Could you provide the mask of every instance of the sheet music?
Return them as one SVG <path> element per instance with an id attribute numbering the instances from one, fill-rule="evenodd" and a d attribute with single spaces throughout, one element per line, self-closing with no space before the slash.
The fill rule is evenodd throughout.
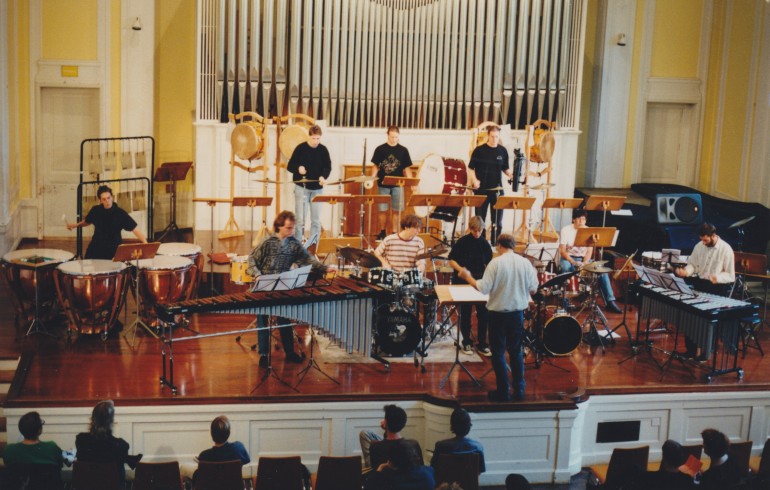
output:
<path id="1" fill-rule="evenodd" d="M 288 290 L 303 287 L 306 283 L 311 270 L 311 265 L 301 267 L 292 269 L 288 271 L 278 274 L 266 274 L 257 277 L 251 289 L 251 292 L 262 291 L 275 291 Z"/>
<path id="2" fill-rule="evenodd" d="M 658 287 L 675 291 L 692 296 L 696 294 L 684 280 L 684 279 L 668 273 L 663 273 L 657 270 L 635 264 L 632 264 L 634 268 L 641 280 Z"/>
<path id="3" fill-rule="evenodd" d="M 549 243 L 529 244 L 524 251 L 524 255 L 533 259 L 545 262 L 553 261 L 557 256 L 559 244 L 555 242 L 553 243 Z"/>
<path id="4" fill-rule="evenodd" d="M 481 293 L 476 289 L 469 285 L 455 285 L 453 286 L 449 286 L 449 292 L 453 301 L 460 302 L 488 302 L 489 296 Z"/>

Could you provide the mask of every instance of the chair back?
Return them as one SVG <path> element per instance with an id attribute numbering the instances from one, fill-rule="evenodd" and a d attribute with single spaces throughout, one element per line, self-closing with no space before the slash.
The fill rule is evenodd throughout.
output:
<path id="1" fill-rule="evenodd" d="M 158 462 L 154 463 L 146 462 L 139 462 L 136 468 L 134 482 L 131 490 L 181 490 L 181 478 L 179 464 L 176 460 L 169 462 Z"/>
<path id="2" fill-rule="evenodd" d="M 244 487 L 242 475 L 242 463 L 239 459 L 234 461 L 217 462 L 200 461 L 194 477 L 194 490 L 243 490 Z"/>
<path id="3" fill-rule="evenodd" d="M 729 458 L 733 459 L 738 468 L 740 477 L 745 478 L 749 473 L 749 463 L 753 442 L 751 441 L 745 441 L 741 442 L 731 443 L 728 452 Z"/>
<path id="4" fill-rule="evenodd" d="M 363 482 L 362 479 L 362 462 L 359 456 L 340 457 L 320 456 L 315 486 L 313 486 L 314 490 L 361 490 Z"/>
<path id="5" fill-rule="evenodd" d="M 300 455 L 290 457 L 260 457 L 258 463 L 256 482 L 255 490 L 304 490 L 301 459 Z"/>
<path id="6" fill-rule="evenodd" d="M 7 474 L 5 482 L 9 490 L 23 489 L 24 490 L 59 490 L 64 486 L 61 477 L 61 470 L 58 465 L 48 464 L 13 464 L 7 466 Z"/>
<path id="7" fill-rule="evenodd" d="M 463 490 L 479 490 L 479 484 L 478 480 L 479 470 L 479 454 L 475 452 L 467 452 L 469 453 L 449 454 L 442 454 L 438 455 L 435 468 L 435 481 L 437 486 L 443 483 L 450 483 L 457 482 Z"/>
<path id="8" fill-rule="evenodd" d="M 608 490 L 619 488 L 626 483 L 626 481 L 645 472 L 647 467 L 649 456 L 649 445 L 636 448 L 615 448 L 612 453 L 610 461 L 607 470 L 607 475 L 604 488 Z"/>
<path id="9" fill-rule="evenodd" d="M 682 448 L 687 455 L 691 455 L 695 458 L 699 460 L 701 459 L 703 451 L 703 444 L 697 444 L 695 445 L 683 445 Z"/>
<path id="10" fill-rule="evenodd" d="M 77 460 L 73 462 L 72 485 L 72 490 L 117 490 L 122 487 L 115 462 L 90 462 Z"/>
<path id="11" fill-rule="evenodd" d="M 763 477 L 770 477 L 770 438 L 765 442 L 761 456 L 759 465 L 758 474 Z"/>

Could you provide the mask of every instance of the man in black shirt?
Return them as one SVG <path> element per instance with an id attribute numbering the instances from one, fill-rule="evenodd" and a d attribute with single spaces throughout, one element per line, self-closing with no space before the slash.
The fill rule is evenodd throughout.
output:
<path id="1" fill-rule="evenodd" d="M 488 264 L 491 260 L 493 253 L 490 244 L 483 236 L 483 219 L 477 215 L 470 218 L 468 234 L 460 238 L 452 248 L 448 257 L 450 261 L 449 265 L 455 270 L 452 280 L 453 284 L 467 284 L 467 282 L 459 277 L 458 273 L 467 268 L 475 279 L 481 279 Z M 460 303 L 460 312 L 463 353 L 472 354 L 473 350 L 473 339 L 471 333 L 471 308 L 476 307 L 477 327 L 477 351 L 484 356 L 490 356 L 491 354 L 487 340 L 487 310 L 485 304 L 479 303 Z"/>
<path id="2" fill-rule="evenodd" d="M 310 236 L 318 235 L 320 238 L 322 204 L 311 202 L 314 197 L 323 193 L 323 187 L 331 172 L 331 159 L 327 148 L 320 143 L 322 132 L 320 126 L 314 125 L 309 128 L 309 140 L 298 145 L 295 149 L 288 163 L 287 170 L 292 173 L 295 184 L 295 205 L 296 225 L 295 236 L 301 243 L 304 237 L 306 218 L 306 208 L 309 204 L 311 219 Z"/>
<path id="3" fill-rule="evenodd" d="M 474 148 L 468 167 L 469 181 L 476 195 L 485 195 L 486 199 L 482 205 L 475 210 L 475 214 L 485 220 L 488 207 L 490 209 L 492 234 L 491 240 L 493 245 L 496 244 L 497 238 L 501 232 L 503 211 L 494 208 L 498 198 L 503 194 L 501 176 L 502 172 L 511 180 L 513 172 L 510 168 L 507 150 L 499 144 L 500 128 L 494 125 L 487 126 L 488 138 L 487 143 Z"/>
<path id="4" fill-rule="evenodd" d="M 384 238 L 388 233 L 386 229 L 386 220 L 391 223 L 391 230 L 394 234 L 398 231 L 393 225 L 392 211 L 404 211 L 404 201 L 403 188 L 398 186 L 389 186 L 383 185 L 384 178 L 388 176 L 399 177 L 405 176 L 404 170 L 412 165 L 412 163 L 408 149 L 399 143 L 400 132 L 398 126 L 389 126 L 387 132 L 387 141 L 375 149 L 371 160 L 378 168 L 378 194 L 391 196 L 390 210 L 388 214 L 388 203 L 379 203 L 379 210 L 380 238 Z"/>
<path id="5" fill-rule="evenodd" d="M 102 185 L 96 190 L 101 204 L 92 207 L 84 220 L 74 224 L 67 223 L 68 230 L 84 226 L 94 225 L 94 233 L 85 255 L 85 259 L 98 259 L 111 260 L 115 255 L 117 248 L 122 242 L 121 232 L 124 230 L 133 232 L 140 242 L 147 243 L 147 239 L 133 218 L 115 203 L 112 189 L 106 185 Z"/>

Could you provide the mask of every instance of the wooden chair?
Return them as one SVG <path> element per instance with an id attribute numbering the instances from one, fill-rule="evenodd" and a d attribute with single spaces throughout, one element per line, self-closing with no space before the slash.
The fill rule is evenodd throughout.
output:
<path id="1" fill-rule="evenodd" d="M 291 457 L 260 457 L 258 463 L 255 490 L 304 490 L 302 466 L 300 456 L 293 456 Z"/>
<path id="2" fill-rule="evenodd" d="M 181 490 L 182 486 L 179 464 L 176 460 L 169 462 L 159 462 L 155 463 L 141 462 L 137 465 L 132 490 Z"/>
<path id="3" fill-rule="evenodd" d="M 592 465 L 590 469 L 593 475 L 593 479 L 597 484 L 601 484 L 606 489 L 615 489 L 620 487 L 629 476 L 638 473 L 644 472 L 648 465 L 649 453 L 649 445 L 636 448 L 614 448 L 608 465 Z"/>
<path id="4" fill-rule="evenodd" d="M 361 490 L 363 482 L 362 479 L 362 462 L 360 456 L 340 457 L 320 456 L 318 469 L 315 480 L 312 486 L 313 490 Z"/>
<path id="5" fill-rule="evenodd" d="M 5 484 L 9 490 L 23 489 L 24 490 L 58 490 L 63 488 L 63 482 L 61 476 L 61 470 L 57 465 L 49 464 L 13 464 L 6 467 L 6 477 Z M 2 477 L 0 477 L 0 482 L 2 482 Z"/>
<path id="6" fill-rule="evenodd" d="M 120 481 L 117 467 L 115 462 L 98 463 L 81 461 L 76 460 L 73 464 L 72 485 L 72 490 L 115 490 L 122 489 L 123 485 Z"/>
<path id="7" fill-rule="evenodd" d="M 435 473 L 435 479 L 436 485 L 457 482 L 463 490 L 479 490 L 479 484 L 478 480 L 479 470 L 479 454 L 474 452 L 470 453 L 452 454 L 440 454 L 436 460 Z"/>
<path id="8" fill-rule="evenodd" d="M 749 473 L 749 462 L 753 445 L 752 441 L 745 441 L 741 442 L 731 443 L 728 452 L 729 457 L 735 461 L 738 467 L 740 476 L 744 479 Z"/>
<path id="9" fill-rule="evenodd" d="M 683 445 L 682 448 L 687 454 L 692 456 L 699 460 L 702 458 L 703 450 L 703 444 L 697 444 L 695 445 Z"/>
<path id="10" fill-rule="evenodd" d="M 765 443 L 760 457 L 750 457 L 750 468 L 753 473 L 758 474 L 762 478 L 770 478 L 770 437 Z"/>
<path id="11" fill-rule="evenodd" d="M 244 490 L 244 485 L 242 475 L 242 462 L 238 460 L 222 462 L 214 462 L 200 461 L 194 479 L 193 490 Z"/>

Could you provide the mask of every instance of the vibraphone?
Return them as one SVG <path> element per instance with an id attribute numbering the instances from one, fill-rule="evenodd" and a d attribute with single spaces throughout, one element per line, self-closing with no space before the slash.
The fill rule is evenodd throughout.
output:
<path id="1" fill-rule="evenodd" d="M 288 290 L 275 291 L 246 292 L 202 298 L 157 306 L 156 311 L 163 327 L 162 341 L 163 376 L 160 382 L 169 386 L 175 394 L 176 388 L 173 381 L 173 342 L 227 335 L 240 334 L 255 330 L 254 328 L 177 338 L 173 338 L 173 328 L 179 315 L 214 312 L 218 313 L 268 315 L 281 317 L 317 327 L 349 353 L 371 356 L 374 321 L 373 314 L 382 298 L 387 296 L 388 291 L 378 286 L 349 278 L 337 277 L 331 282 Z M 168 376 L 166 378 L 168 360 Z"/>
<path id="2" fill-rule="evenodd" d="M 758 307 L 747 302 L 701 292 L 695 296 L 642 283 L 637 289 L 642 299 L 639 311 L 639 326 L 645 318 L 649 327 L 649 320 L 655 318 L 675 326 L 679 332 L 689 337 L 701 348 L 703 356 L 711 358 L 711 371 L 706 377 L 709 382 L 715 376 L 735 371 L 742 378 L 742 369 L 737 366 L 737 348 L 743 322 L 758 317 Z M 723 348 L 717 367 L 720 340 Z M 728 366 L 732 357 L 732 367 Z"/>

